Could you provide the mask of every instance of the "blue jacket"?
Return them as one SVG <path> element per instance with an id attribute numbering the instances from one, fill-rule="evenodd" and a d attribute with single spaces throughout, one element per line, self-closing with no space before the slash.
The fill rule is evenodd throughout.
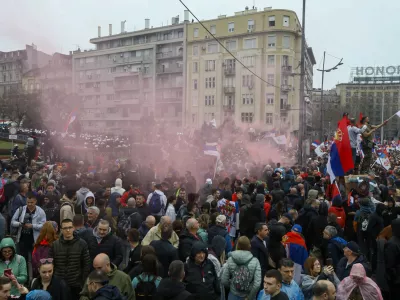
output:
<path id="1" fill-rule="evenodd" d="M 328 257 L 332 258 L 334 268 L 336 269 L 336 267 L 342 257 L 344 256 L 343 249 L 347 244 L 347 241 L 340 237 L 337 236 L 329 240 L 327 248 L 328 250 Z"/>
<path id="2" fill-rule="evenodd" d="M 22 195 L 19 193 L 14 199 L 12 202 L 11 211 L 11 215 L 9 216 L 13 216 L 18 208 L 26 205 L 27 201 L 27 200 L 26 196 Z"/>
<path id="3" fill-rule="evenodd" d="M 281 292 L 283 292 L 288 296 L 289 300 L 304 300 L 304 296 L 303 293 L 297 283 L 292 280 L 290 284 L 285 284 L 287 283 L 282 282 Z M 261 291 L 258 295 L 257 300 L 270 300 L 270 298 L 271 298 L 269 294 L 265 294 L 265 290 L 261 290 Z"/>

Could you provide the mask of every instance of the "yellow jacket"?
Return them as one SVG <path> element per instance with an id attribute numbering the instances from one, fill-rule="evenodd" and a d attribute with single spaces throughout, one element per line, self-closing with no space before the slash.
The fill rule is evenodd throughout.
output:
<path id="1" fill-rule="evenodd" d="M 151 228 L 144 238 L 141 244 L 144 246 L 148 245 L 153 241 L 157 240 L 161 240 L 161 226 L 159 225 L 152 228 Z M 173 230 L 171 238 L 169 240 L 172 245 L 176 248 L 178 248 L 179 242 L 179 237 Z"/>

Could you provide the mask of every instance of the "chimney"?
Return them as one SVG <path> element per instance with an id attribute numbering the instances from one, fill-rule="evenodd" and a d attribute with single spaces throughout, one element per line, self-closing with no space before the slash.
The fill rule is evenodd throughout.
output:
<path id="1" fill-rule="evenodd" d="M 125 27 L 126 19 L 125 21 L 121 21 L 121 33 L 125 33 Z"/>
<path id="2" fill-rule="evenodd" d="M 100 39 L 101 35 L 101 26 L 98 26 L 98 36 Z"/>
<path id="3" fill-rule="evenodd" d="M 109 34 L 111 37 L 112 33 L 112 24 L 109 24 Z"/>
<path id="4" fill-rule="evenodd" d="M 150 27 L 150 19 L 145 19 L 145 29 L 149 29 Z"/>
<path id="5" fill-rule="evenodd" d="M 189 22 L 189 12 L 190 11 L 186 10 L 184 12 L 184 20 L 185 24 L 187 22 Z"/>

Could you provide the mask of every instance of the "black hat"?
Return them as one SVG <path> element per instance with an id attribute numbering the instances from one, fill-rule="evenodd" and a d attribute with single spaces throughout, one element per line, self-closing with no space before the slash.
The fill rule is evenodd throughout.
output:
<path id="1" fill-rule="evenodd" d="M 353 242 L 355 241 L 350 241 L 350 243 L 349 241 L 345 247 L 346 248 L 347 248 L 353 252 L 353 254 L 357 255 L 361 255 L 360 248 L 357 243 Z"/>

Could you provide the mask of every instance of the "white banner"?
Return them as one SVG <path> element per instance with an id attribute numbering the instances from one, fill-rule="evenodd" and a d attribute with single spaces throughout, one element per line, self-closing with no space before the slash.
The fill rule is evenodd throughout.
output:
<path id="1" fill-rule="evenodd" d="M 381 165 L 387 170 L 389 170 L 391 166 L 390 163 L 389 158 L 385 157 L 386 158 L 377 158 L 376 163 L 377 164 Z"/>
<path id="2" fill-rule="evenodd" d="M 286 145 L 287 139 L 285 135 L 280 135 L 282 136 L 273 137 L 273 140 L 279 145 Z"/>

